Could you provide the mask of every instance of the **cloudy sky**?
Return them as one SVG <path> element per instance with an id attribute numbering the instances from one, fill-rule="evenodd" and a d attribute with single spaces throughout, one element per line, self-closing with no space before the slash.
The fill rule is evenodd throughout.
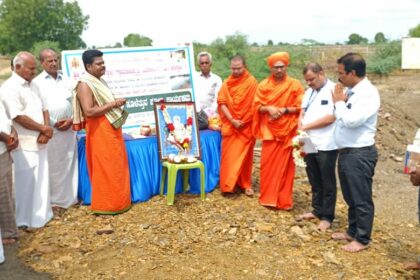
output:
<path id="1" fill-rule="evenodd" d="M 169 45 L 195 41 L 205 43 L 209 43 L 218 38 L 224 38 L 237 32 L 247 35 L 249 43 L 266 44 L 269 39 L 276 43 L 281 42 L 297 43 L 304 39 L 312 39 L 326 43 L 345 42 L 351 33 L 357 33 L 372 41 L 377 32 L 383 32 L 388 39 L 399 39 L 407 35 L 409 29 L 420 23 L 420 0 L 354 0 L 350 1 L 328 0 L 311 1 L 297 0 L 286 1 L 262 0 L 257 1 L 235 0 L 214 0 L 210 1 L 192 0 L 148 0 L 144 1 L 132 0 L 77 0 L 84 14 L 90 16 L 88 29 L 83 33 L 82 37 L 88 46 L 96 46 L 113 45 L 118 42 L 122 43 L 124 37 L 130 33 L 137 33 L 152 39 L 155 45 Z"/>

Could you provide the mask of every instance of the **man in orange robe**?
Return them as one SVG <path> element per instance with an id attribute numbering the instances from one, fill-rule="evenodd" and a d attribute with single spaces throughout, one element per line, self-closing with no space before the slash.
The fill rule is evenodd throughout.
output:
<path id="1" fill-rule="evenodd" d="M 302 98 L 304 93 L 304 89 L 298 80 L 292 78 L 287 75 L 287 67 L 289 63 L 289 54 L 286 52 L 278 52 L 271 55 L 268 59 L 268 64 L 271 70 L 271 75 L 259 83 L 256 95 L 254 101 L 254 115 L 252 129 L 255 137 L 262 140 L 261 168 L 260 169 L 260 204 L 284 210 L 289 210 L 293 208 L 292 194 L 295 169 L 295 165 L 292 154 L 293 153 L 292 138 L 296 135 Z"/>
<path id="2" fill-rule="evenodd" d="M 105 66 L 102 52 L 95 50 L 88 50 L 83 53 L 82 57 L 87 73 L 83 74 L 76 87 L 76 93 L 73 100 L 74 129 L 81 129 L 86 122 L 86 153 L 87 165 L 92 188 L 92 198 L 91 209 L 96 214 L 117 214 L 127 211 L 131 206 L 130 181 L 127 155 L 121 127 L 127 118 L 128 113 L 120 108 L 127 101 L 124 99 L 115 99 L 109 88 L 101 78 L 105 73 Z"/>
<path id="3" fill-rule="evenodd" d="M 220 173 L 220 183 L 221 191 L 225 193 L 230 193 L 234 192 L 237 186 L 245 191 L 246 195 L 253 196 L 251 175 L 252 177 L 253 149 L 255 143 L 255 139 L 252 134 L 252 111 L 251 109 L 258 84 L 257 80 L 248 72 L 244 58 L 240 56 L 236 56 L 231 59 L 230 65 L 232 73 L 224 82 L 218 94 L 218 109 L 221 120 L 222 147 Z"/>

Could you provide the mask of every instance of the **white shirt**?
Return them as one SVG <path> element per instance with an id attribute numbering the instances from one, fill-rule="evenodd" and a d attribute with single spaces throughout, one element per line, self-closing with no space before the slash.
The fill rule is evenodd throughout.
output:
<path id="1" fill-rule="evenodd" d="M 0 102 L 0 133 L 4 133 L 9 135 L 11 132 L 11 123 L 8 117 L 7 117 L 5 109 L 2 102 Z M 6 143 L 5 143 L 2 141 L 0 141 L 0 154 L 6 153 L 7 149 Z"/>
<path id="2" fill-rule="evenodd" d="M 63 75 L 59 72 L 57 75 L 57 79 L 55 79 L 49 74 L 45 71 L 43 71 L 32 81 L 39 89 L 41 95 L 47 109 L 48 109 L 50 118 L 50 125 L 54 126 L 56 122 L 65 119 L 72 118 L 72 99 L 71 86 L 68 80 L 64 79 Z"/>
<path id="3" fill-rule="evenodd" d="M 37 151 L 44 148 L 47 145 L 37 143 L 37 139 L 39 135 L 39 131 L 30 130 L 23 127 L 13 119 L 20 115 L 26 115 L 36 122 L 42 124 L 44 124 L 43 111 L 46 110 L 44 104 L 39 95 L 38 89 L 33 84 L 28 82 L 17 74 L 13 72 L 11 77 L 3 83 L 0 89 L 0 100 L 2 101 L 9 119 L 13 120 L 13 125 L 18 134 L 19 140 L 19 147 L 17 148 L 27 151 Z"/>
<path id="4" fill-rule="evenodd" d="M 302 110 L 304 110 L 304 115 L 302 120 L 302 124 L 306 124 L 311 123 L 327 115 L 334 115 L 334 104 L 332 100 L 332 91 L 335 85 L 334 83 L 328 80 L 326 82 L 319 91 L 309 88 L 305 92 L 302 102 Z M 306 130 L 307 134 L 310 136 L 311 140 L 318 150 L 324 151 L 328 151 L 337 149 L 334 139 L 334 134 L 335 122 L 327 126 L 320 128 Z"/>
<path id="5" fill-rule="evenodd" d="M 377 121 L 377 116 L 380 105 L 380 99 L 378 90 L 371 83 L 366 77 L 350 90 L 353 94 L 348 98 L 347 102 L 340 101 L 335 104 L 336 125 L 335 134 L 335 140 L 338 148 L 353 148 L 370 146 L 375 143 L 375 137 Z"/>
<path id="6" fill-rule="evenodd" d="M 196 103 L 196 108 L 197 112 L 204 110 L 209 117 L 217 113 L 217 101 L 218 93 L 222 85 L 222 79 L 217 75 L 211 72 L 210 72 L 208 77 L 205 77 L 201 72 L 197 72 L 194 76 L 194 100 Z"/>

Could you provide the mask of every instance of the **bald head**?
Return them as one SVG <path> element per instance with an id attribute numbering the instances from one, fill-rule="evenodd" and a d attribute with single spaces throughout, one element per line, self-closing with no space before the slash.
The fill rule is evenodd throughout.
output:
<path id="1" fill-rule="evenodd" d="M 36 59 L 31 53 L 24 51 L 18 53 L 15 57 L 13 61 L 14 68 L 14 72 L 20 76 L 24 79 L 29 82 L 36 76 Z"/>

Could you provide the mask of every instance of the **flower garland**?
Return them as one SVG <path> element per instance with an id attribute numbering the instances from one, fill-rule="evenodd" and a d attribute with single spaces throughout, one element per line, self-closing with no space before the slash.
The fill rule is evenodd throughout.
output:
<path id="1" fill-rule="evenodd" d="M 192 139 L 192 126 L 193 122 L 192 115 L 192 111 L 191 105 L 187 110 L 187 115 L 185 133 L 182 133 L 182 131 L 177 131 L 166 108 L 166 104 L 162 104 L 160 107 L 169 135 L 169 141 L 176 146 L 179 150 L 188 151 L 190 147 L 190 143 Z"/>
<path id="2" fill-rule="evenodd" d="M 308 135 L 305 132 L 301 131 L 297 131 L 297 135 L 292 139 L 293 153 L 293 158 L 296 166 L 301 167 L 306 167 L 306 164 L 304 160 L 306 153 L 301 150 L 302 144 L 300 141 L 300 138 Z"/>

